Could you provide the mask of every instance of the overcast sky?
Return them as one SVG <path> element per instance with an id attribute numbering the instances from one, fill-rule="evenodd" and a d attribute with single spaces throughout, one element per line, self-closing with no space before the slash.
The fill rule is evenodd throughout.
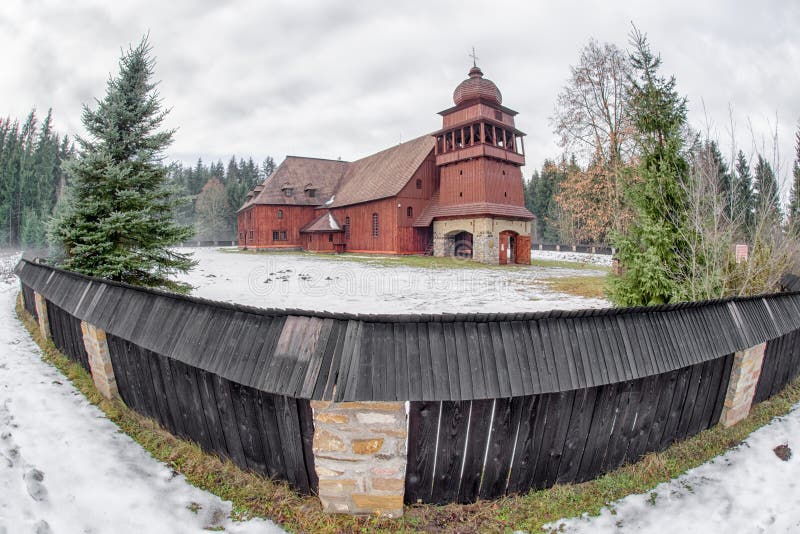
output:
<path id="1" fill-rule="evenodd" d="M 529 135 L 525 142 L 528 165 L 524 175 L 560 153 L 550 122 L 556 98 L 583 46 L 591 38 L 625 47 L 632 22 L 648 35 L 652 48 L 662 54 L 664 74 L 675 74 L 680 92 L 689 98 L 690 121 L 704 131 L 708 120 L 725 153 L 730 153 L 729 107 L 734 110 L 736 143 L 749 155 L 764 149 L 772 158 L 772 136 L 777 130 L 784 177 L 794 156 L 794 136 L 800 115 L 800 1 L 770 1 L 674 0 L 669 2 L 469 1 L 332 2 L 198 1 L 2 0 L 0 7 L 0 114 L 22 119 L 34 105 L 42 115 L 52 106 L 58 131 L 81 134 L 80 106 L 104 95 L 107 76 L 117 72 L 120 51 L 149 31 L 157 62 L 156 75 L 165 104 L 173 109 L 167 123 L 179 129 L 166 157 L 187 162 L 240 156 L 281 160 L 288 154 L 352 160 L 440 128 L 438 112 L 452 106 L 452 92 L 471 66 L 470 49 L 475 46 L 484 75 L 499 86 L 506 106 L 518 111 L 517 126 Z"/>

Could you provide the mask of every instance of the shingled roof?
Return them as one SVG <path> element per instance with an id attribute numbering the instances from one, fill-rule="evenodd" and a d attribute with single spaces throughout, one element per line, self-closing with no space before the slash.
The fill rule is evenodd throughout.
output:
<path id="1" fill-rule="evenodd" d="M 414 227 L 426 227 L 431 224 L 434 218 L 443 217 L 455 217 L 485 215 L 493 215 L 517 219 L 532 220 L 536 216 L 523 206 L 505 204 L 481 202 L 477 202 L 454 205 L 441 206 L 435 198 L 423 211 L 413 224 Z"/>
<path id="2" fill-rule="evenodd" d="M 342 231 L 342 226 L 329 211 L 325 211 L 325 212 L 309 224 L 304 227 L 299 231 L 302 233 L 308 233 L 321 232 L 323 233 L 338 232 Z"/>
<path id="3" fill-rule="evenodd" d="M 334 194 L 339 183 L 349 163 L 343 161 L 291 156 L 287 156 L 274 172 L 261 186 L 257 186 L 253 191 L 253 196 L 246 201 L 239 211 L 255 204 L 282 205 L 319 206 L 323 204 Z M 316 189 L 313 198 L 307 194 L 307 189 Z M 291 188 L 292 194 L 288 197 L 284 191 L 285 188 Z"/>
<path id="4" fill-rule="evenodd" d="M 408 141 L 348 164 L 348 167 L 335 198 L 329 207 L 337 207 L 371 201 L 396 195 L 401 191 L 434 148 L 435 139 L 430 135 L 424 136 Z"/>

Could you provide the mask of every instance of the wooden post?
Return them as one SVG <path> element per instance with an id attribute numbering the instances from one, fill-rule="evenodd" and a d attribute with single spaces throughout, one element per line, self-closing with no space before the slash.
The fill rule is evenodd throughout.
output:
<path id="1" fill-rule="evenodd" d="M 110 357 L 105 331 L 94 326 L 84 321 L 81 321 L 81 328 L 83 336 L 83 340 L 88 356 L 89 365 L 94 384 L 100 393 L 108 399 L 120 398 Z"/>
<path id="2" fill-rule="evenodd" d="M 311 401 L 314 417 L 314 434 L 313 445 L 315 469 L 319 480 L 318 494 L 325 512 L 359 515 L 366 514 L 395 518 L 402 516 L 403 510 L 407 449 L 408 418 L 404 402 L 343 402 Z"/>
<path id="3" fill-rule="evenodd" d="M 35 305 L 40 332 L 44 339 L 48 340 L 52 339 L 49 323 L 47 303 L 45 298 L 37 292 L 34 292 Z"/>
<path id="4" fill-rule="evenodd" d="M 730 378 L 722 412 L 720 418 L 722 425 L 727 428 L 746 418 L 749 414 L 762 366 L 766 343 L 735 353 Z"/>

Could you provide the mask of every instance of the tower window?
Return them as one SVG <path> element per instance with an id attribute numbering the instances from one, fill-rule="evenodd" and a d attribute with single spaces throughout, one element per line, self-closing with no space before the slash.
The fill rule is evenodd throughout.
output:
<path id="1" fill-rule="evenodd" d="M 409 206 L 406 211 L 407 211 L 407 217 L 409 217 L 409 218 L 413 216 L 413 207 Z"/>
<path id="2" fill-rule="evenodd" d="M 377 213 L 373 213 L 372 216 L 372 236 L 376 238 L 379 236 L 379 217 Z"/>
<path id="3" fill-rule="evenodd" d="M 345 231 L 345 239 L 348 240 L 350 239 L 350 220 L 349 216 L 345 218 L 344 233 Z"/>
<path id="4" fill-rule="evenodd" d="M 280 219 L 282 219 L 284 214 L 283 211 L 284 210 L 278 210 L 277 214 L 277 218 Z"/>
<path id="5" fill-rule="evenodd" d="M 417 179 L 416 182 L 416 189 L 422 189 L 422 181 L 421 179 Z"/>
<path id="6" fill-rule="evenodd" d="M 495 119 L 498 120 L 502 121 L 503 117 L 503 115 L 501 111 L 495 110 Z"/>

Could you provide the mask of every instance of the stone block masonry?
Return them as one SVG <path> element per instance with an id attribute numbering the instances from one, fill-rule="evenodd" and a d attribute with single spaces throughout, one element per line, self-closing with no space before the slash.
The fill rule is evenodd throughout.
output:
<path id="1" fill-rule="evenodd" d="M 319 497 L 325 511 L 330 513 L 369 514 L 395 518 L 403 515 L 403 509 L 407 448 L 408 419 L 404 402 L 350 402 L 338 403 L 323 401 L 311 401 L 315 428 L 313 446 L 315 467 L 319 482 Z"/>
<path id="2" fill-rule="evenodd" d="M 725 428 L 729 427 L 746 418 L 749 414 L 758 381 L 760 377 L 766 344 L 761 344 L 735 353 L 728 387 L 720 421 Z"/>
<path id="3" fill-rule="evenodd" d="M 34 292 L 34 298 L 40 332 L 44 339 L 48 340 L 52 339 L 49 323 L 48 313 L 46 299 L 38 293 Z"/>
<path id="4" fill-rule="evenodd" d="M 81 321 L 81 327 L 84 345 L 88 355 L 88 360 L 93 380 L 95 386 L 102 395 L 108 399 L 120 398 L 111 361 L 105 331 L 94 326 L 84 321 Z"/>

